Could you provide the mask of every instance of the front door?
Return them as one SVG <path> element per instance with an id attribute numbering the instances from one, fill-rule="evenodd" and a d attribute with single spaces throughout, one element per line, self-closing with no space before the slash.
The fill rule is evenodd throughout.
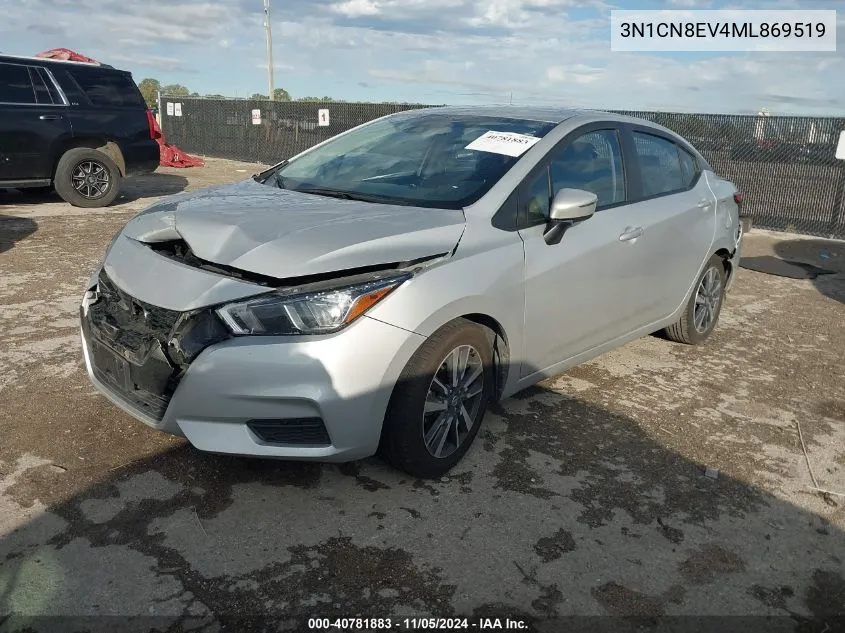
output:
<path id="1" fill-rule="evenodd" d="M 635 308 L 628 299 L 631 284 L 635 282 L 642 259 L 642 250 L 627 201 L 627 184 L 623 165 L 619 131 L 615 129 L 597 129 L 588 131 L 553 152 L 548 161 L 528 178 L 519 191 L 522 221 L 527 228 L 520 230 L 525 252 L 525 364 L 521 373 L 523 377 L 549 367 L 636 329 Z M 558 244 L 547 245 L 544 239 L 551 199 L 560 188 L 571 188 L 591 191 L 598 196 L 598 207 L 594 216 L 570 228 Z"/>

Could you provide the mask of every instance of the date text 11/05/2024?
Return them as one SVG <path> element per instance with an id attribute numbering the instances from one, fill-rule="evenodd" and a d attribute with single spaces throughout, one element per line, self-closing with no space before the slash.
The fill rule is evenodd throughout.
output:
<path id="1" fill-rule="evenodd" d="M 420 618 L 312 618 L 308 620 L 308 629 L 314 631 L 324 630 L 335 633 L 346 632 L 365 633 L 389 630 L 409 631 L 424 630 L 436 631 L 457 630 L 528 630 L 530 625 L 521 619 L 501 618 Z"/>

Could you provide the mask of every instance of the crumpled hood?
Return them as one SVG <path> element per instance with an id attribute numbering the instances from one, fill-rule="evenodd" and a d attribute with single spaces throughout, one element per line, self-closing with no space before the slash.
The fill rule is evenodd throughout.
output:
<path id="1" fill-rule="evenodd" d="M 131 220 L 124 229 L 123 235 L 142 242 L 158 242 L 183 238 L 197 257 L 210 262 L 280 279 L 339 271 L 374 265 L 409 261 L 452 251 L 464 231 L 465 219 L 463 211 L 380 204 L 338 199 L 280 189 L 250 180 L 174 196 L 152 206 Z"/>

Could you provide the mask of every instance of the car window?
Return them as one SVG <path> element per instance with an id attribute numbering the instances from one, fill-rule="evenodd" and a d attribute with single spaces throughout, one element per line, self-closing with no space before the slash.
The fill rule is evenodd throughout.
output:
<path id="1" fill-rule="evenodd" d="M 29 68 L 30 78 L 36 94 L 36 99 L 39 104 L 52 104 L 53 102 L 52 98 L 42 77 L 37 68 Z"/>
<path id="2" fill-rule="evenodd" d="M 682 148 L 678 147 L 683 187 L 686 188 L 691 187 L 697 178 L 699 170 L 697 160 L 688 152 Z"/>
<path id="3" fill-rule="evenodd" d="M 36 103 L 35 92 L 31 83 L 28 70 L 26 66 L 14 64 L 0 63 L 0 102 L 7 103 L 28 104 L 32 104 Z"/>
<path id="4" fill-rule="evenodd" d="M 622 154 L 617 130 L 596 130 L 580 136 L 552 156 L 550 165 L 551 169 L 552 196 L 556 195 L 559 190 L 565 188 L 587 190 L 597 195 L 599 208 L 625 201 L 625 181 L 622 163 Z"/>
<path id="5" fill-rule="evenodd" d="M 301 191 L 309 190 L 328 195 L 366 196 L 369 201 L 431 207 L 458 209 L 473 203 L 486 193 L 519 160 L 521 155 L 554 127 L 553 123 L 516 118 L 434 112 L 406 113 L 379 120 L 335 138 L 280 167 L 267 183 Z M 500 133 L 500 146 L 493 142 L 478 142 Z M 508 142 L 521 144 L 515 153 Z"/>
<path id="6" fill-rule="evenodd" d="M 105 72 L 96 68 L 73 68 L 70 72 L 77 83 L 93 105 L 104 107 L 141 107 L 144 103 L 140 94 L 130 75 L 119 72 Z"/>
<path id="7" fill-rule="evenodd" d="M 680 158 L 677 146 L 668 140 L 649 134 L 633 132 L 634 144 L 640 167 L 642 179 L 643 195 L 648 197 L 682 190 L 686 188 L 683 177 Z"/>

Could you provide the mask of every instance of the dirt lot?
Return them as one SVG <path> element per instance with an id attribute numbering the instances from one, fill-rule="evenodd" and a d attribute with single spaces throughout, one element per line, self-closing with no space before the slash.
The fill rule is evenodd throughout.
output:
<path id="1" fill-rule="evenodd" d="M 827 252 L 826 262 L 840 272 L 813 280 L 793 280 L 741 270 L 713 339 L 700 349 L 648 336 L 508 400 L 487 416 L 478 441 L 456 471 L 436 483 L 409 480 L 375 459 L 339 467 L 201 455 L 182 441 L 147 429 L 95 394 L 82 369 L 76 313 L 82 286 L 112 236 L 131 216 L 159 195 L 244 178 L 257 167 L 213 159 L 205 169 L 169 170 L 130 184 L 122 203 L 105 210 L 76 210 L 55 199 L 34 203 L 14 193 L 0 194 L 0 601 L 0 631 L 4 615 L 131 615 L 145 618 L 120 621 L 122 631 L 208 626 L 201 630 L 264 630 L 254 617 L 268 613 L 278 625 L 305 628 L 306 618 L 336 616 L 493 616 L 529 619 L 539 630 L 563 630 L 550 616 L 785 615 L 765 623 L 766 630 L 824 630 L 803 620 L 821 617 L 835 631 L 834 615 L 845 615 L 845 497 L 814 493 L 811 469 L 819 487 L 845 494 L 845 251 L 840 244 L 753 231 L 747 238 L 748 252 Z M 64 620 L 34 620 L 35 630 L 57 631 Z"/>

